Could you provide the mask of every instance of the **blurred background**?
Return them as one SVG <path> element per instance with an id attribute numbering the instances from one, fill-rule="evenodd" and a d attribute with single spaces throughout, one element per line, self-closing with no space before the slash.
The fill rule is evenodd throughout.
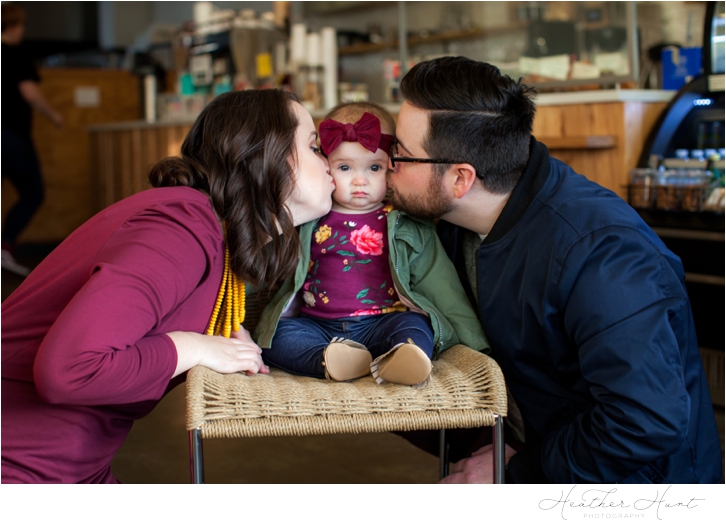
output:
<path id="1" fill-rule="evenodd" d="M 149 187 L 146 177 L 149 167 L 165 156 L 176 155 L 193 120 L 213 97 L 233 89 L 282 88 L 295 92 L 317 122 L 340 101 L 368 100 L 380 103 L 396 115 L 401 102 L 398 88 L 401 77 L 417 62 L 444 55 L 461 55 L 495 64 L 502 72 L 537 87 L 535 135 L 554 155 L 627 200 L 684 261 L 702 355 L 723 442 L 724 417 L 724 2 L 551 2 L 345 2 L 181 2 L 4 2 L 21 7 L 24 32 L 8 45 L 3 18 L 3 78 L 9 77 L 9 48 L 20 50 L 37 72 L 37 86 L 46 106 L 32 105 L 30 138 L 36 150 L 45 196 L 5 250 L 7 216 L 20 200 L 17 185 L 6 177 L 8 163 L 3 155 L 2 207 L 3 227 L 2 299 L 22 283 L 23 275 L 93 214 L 120 199 Z M 408 481 L 412 463 L 432 467 L 423 480 L 435 480 L 436 460 L 390 434 L 313 441 L 299 439 L 266 445 L 245 444 L 244 448 L 258 454 L 289 449 L 285 460 L 299 461 L 299 469 L 284 469 L 289 481 L 305 481 L 310 460 L 300 461 L 300 452 L 312 449 L 310 442 L 329 442 L 335 461 L 364 452 L 365 442 L 385 447 L 385 458 L 400 461 L 401 476 L 377 475 L 374 461 L 335 462 L 329 467 L 369 467 L 362 474 L 349 471 L 326 473 L 314 481 Z M 186 462 L 186 439 L 183 429 L 183 391 L 177 391 L 135 428 L 114 469 L 121 481 L 169 481 L 169 474 L 156 474 L 152 463 L 138 468 L 137 450 L 169 460 L 166 447 Z M 13 107 L 3 82 L 2 112 L 9 117 Z M 187 480 L 185 462 L 172 479 Z M 220 448 L 218 465 L 230 464 Z"/>

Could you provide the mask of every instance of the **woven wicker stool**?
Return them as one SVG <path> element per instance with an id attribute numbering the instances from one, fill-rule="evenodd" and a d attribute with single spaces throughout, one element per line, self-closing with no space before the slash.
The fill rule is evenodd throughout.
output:
<path id="1" fill-rule="evenodd" d="M 459 344 L 446 351 L 433 364 L 432 378 L 429 386 L 421 390 L 394 384 L 376 384 L 372 376 L 345 383 L 297 376 L 272 368 L 269 375 L 220 374 L 201 366 L 193 368 L 187 376 L 187 428 L 189 432 L 191 476 L 192 483 L 203 483 L 202 438 L 224 438 L 331 434 L 423 430 L 440 430 L 440 472 L 442 477 L 449 473 L 445 429 L 493 426 L 495 483 L 504 483 L 504 454 L 503 419 L 507 411 L 506 391 L 503 376 L 497 364 L 489 357 Z"/>

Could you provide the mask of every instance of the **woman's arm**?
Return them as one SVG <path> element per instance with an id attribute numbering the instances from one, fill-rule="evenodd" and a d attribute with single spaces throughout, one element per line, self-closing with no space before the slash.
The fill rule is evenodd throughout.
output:
<path id="1" fill-rule="evenodd" d="M 87 405 L 107 405 L 160 399 L 173 376 L 199 362 L 232 371 L 234 360 L 225 365 L 221 359 L 233 357 L 229 352 L 237 340 L 207 337 L 189 332 L 171 335 L 184 337 L 179 347 L 170 335 L 169 320 L 210 274 L 211 264 L 219 254 L 221 234 L 213 214 L 207 209 L 190 203 L 173 209 L 164 206 L 143 212 L 121 226 L 107 241 L 94 260 L 90 277 L 58 317 L 39 348 L 34 367 L 36 388 L 43 399 L 53 403 Z M 241 368 L 251 370 L 262 366 L 261 360 L 255 360 L 255 354 L 244 353 Z M 209 308 L 186 309 L 190 320 L 199 321 L 199 314 L 210 316 L 211 302 Z"/>

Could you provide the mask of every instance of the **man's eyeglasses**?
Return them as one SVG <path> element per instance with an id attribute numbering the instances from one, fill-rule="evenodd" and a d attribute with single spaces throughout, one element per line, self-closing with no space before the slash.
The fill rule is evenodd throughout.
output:
<path id="1" fill-rule="evenodd" d="M 389 157 L 393 168 L 396 168 L 397 163 L 420 163 L 443 164 L 457 164 L 463 161 L 456 161 L 445 159 L 421 158 L 412 158 L 399 156 L 398 143 L 394 143 L 390 148 Z"/>

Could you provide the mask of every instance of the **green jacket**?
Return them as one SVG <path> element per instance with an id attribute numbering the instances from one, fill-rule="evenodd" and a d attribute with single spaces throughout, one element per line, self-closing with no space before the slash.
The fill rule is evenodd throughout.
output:
<path id="1" fill-rule="evenodd" d="M 389 261 L 394 283 L 402 302 L 411 308 L 411 304 L 427 313 L 431 321 L 434 332 L 435 354 L 461 343 L 475 350 L 489 353 L 490 347 L 482 329 L 480 322 L 470 304 L 453 265 L 446 254 L 437 236 L 435 228 L 431 222 L 418 219 L 392 209 L 387 218 L 390 256 Z M 318 220 L 304 224 L 300 229 L 300 240 L 304 247 L 294 278 L 286 280 L 262 313 L 253 338 L 261 348 L 269 348 L 281 315 L 293 298 L 300 290 L 306 278 L 310 256 L 309 245 Z"/>

